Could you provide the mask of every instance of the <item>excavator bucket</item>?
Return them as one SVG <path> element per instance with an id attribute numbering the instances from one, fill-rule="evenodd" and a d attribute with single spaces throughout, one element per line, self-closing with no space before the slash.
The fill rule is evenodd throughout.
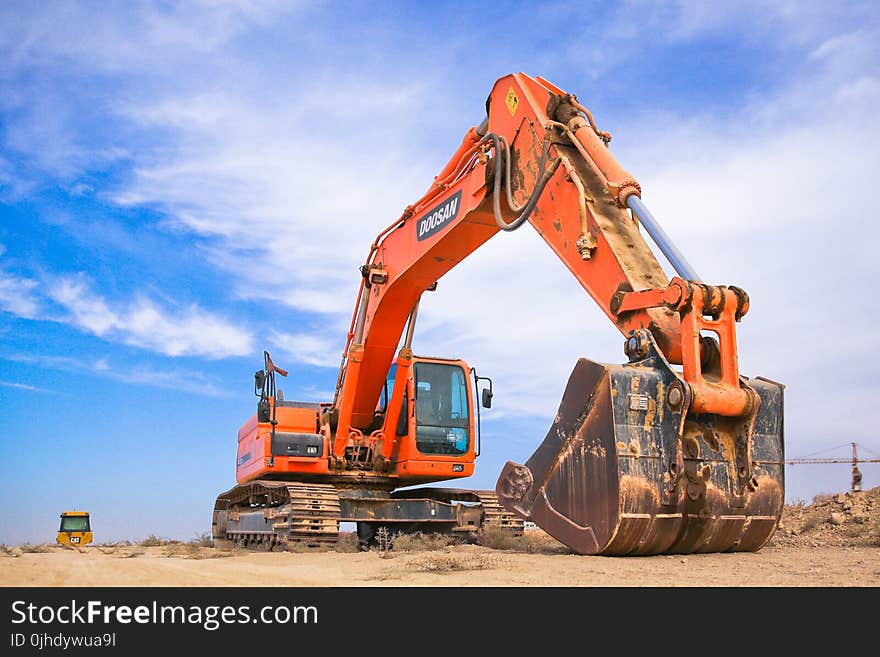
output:
<path id="1" fill-rule="evenodd" d="M 764 379 L 741 379 L 741 385 L 754 390 L 752 410 L 741 418 L 688 414 L 690 399 L 687 387 L 652 342 L 647 358 L 622 366 L 600 364 L 581 358 L 572 372 L 556 416 L 546 438 L 524 465 L 507 462 L 495 487 L 499 500 L 507 509 L 532 522 L 579 554 L 632 555 L 758 550 L 771 538 L 778 524 L 784 501 L 783 385 Z"/>

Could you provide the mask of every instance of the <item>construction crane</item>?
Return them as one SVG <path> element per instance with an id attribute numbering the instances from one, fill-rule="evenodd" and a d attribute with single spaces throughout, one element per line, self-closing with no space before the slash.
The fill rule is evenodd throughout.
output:
<path id="1" fill-rule="evenodd" d="M 852 463 L 852 469 L 851 490 L 853 493 L 862 491 L 862 475 L 857 463 L 880 463 L 880 458 L 872 459 L 859 458 L 857 449 L 858 447 L 857 443 L 851 442 L 852 455 L 851 458 L 798 458 L 785 460 L 786 465 L 811 464 L 844 463 Z M 870 451 L 865 448 L 863 446 L 863 450 Z"/>

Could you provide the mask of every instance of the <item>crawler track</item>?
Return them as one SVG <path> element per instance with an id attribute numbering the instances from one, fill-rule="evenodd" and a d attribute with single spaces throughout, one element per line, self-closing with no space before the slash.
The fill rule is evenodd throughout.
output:
<path id="1" fill-rule="evenodd" d="M 234 545 L 255 550 L 289 549 L 291 542 L 309 547 L 333 546 L 338 539 L 340 510 L 338 493 L 334 486 L 327 484 L 316 484 L 258 481 L 236 487 L 219 496 L 215 504 L 213 534 L 215 541 L 228 541 Z"/>
<path id="2" fill-rule="evenodd" d="M 255 481 L 234 488 L 218 496 L 215 505 L 212 532 L 216 544 L 226 543 L 256 551 L 289 550 L 294 545 L 307 548 L 334 547 L 338 540 L 340 522 L 369 522 L 392 525 L 396 531 L 450 531 L 460 535 L 474 537 L 481 528 L 495 528 L 515 536 L 522 536 L 524 521 L 501 506 L 494 491 L 480 491 L 432 488 L 412 489 L 377 498 L 375 494 L 352 495 L 352 491 L 346 489 L 344 501 L 340 499 L 340 489 L 331 484 L 298 483 L 271 481 Z"/>
<path id="3" fill-rule="evenodd" d="M 480 499 L 484 513 L 483 527 L 496 527 L 514 536 L 522 536 L 524 529 L 524 520 L 506 509 L 501 505 L 494 491 L 489 491 L 481 490 L 472 492 Z"/>
<path id="4" fill-rule="evenodd" d="M 339 532 L 340 508 L 338 492 L 332 484 L 288 484 L 287 488 L 290 498 L 288 503 L 275 511 L 273 527 L 277 535 L 289 543 L 298 543 L 310 547 L 331 546 L 336 544 Z"/>

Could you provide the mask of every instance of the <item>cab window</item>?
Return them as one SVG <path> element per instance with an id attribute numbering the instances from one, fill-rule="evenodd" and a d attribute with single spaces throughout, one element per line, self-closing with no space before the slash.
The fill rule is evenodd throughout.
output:
<path id="1" fill-rule="evenodd" d="M 393 391 L 397 369 L 397 363 L 393 363 L 390 367 L 382 393 L 380 397 L 378 412 L 383 413 L 386 411 Z"/>
<path id="2" fill-rule="evenodd" d="M 86 516 L 62 516 L 61 521 L 60 531 L 65 532 L 82 532 L 89 531 L 89 518 Z"/>
<path id="3" fill-rule="evenodd" d="M 460 366 L 436 363 L 419 362 L 415 364 L 416 430 L 416 445 L 418 450 L 424 454 L 457 455 L 465 453 L 468 449 L 470 428 L 467 381 L 464 370 Z"/>

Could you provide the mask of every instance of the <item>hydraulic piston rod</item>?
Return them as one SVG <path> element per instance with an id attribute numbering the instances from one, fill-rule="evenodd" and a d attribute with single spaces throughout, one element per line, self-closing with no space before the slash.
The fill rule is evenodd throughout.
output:
<path id="1" fill-rule="evenodd" d="M 635 194 L 630 194 L 626 199 L 627 206 L 633 211 L 652 239 L 676 271 L 683 279 L 694 282 L 701 282 L 700 277 L 672 241 L 639 197 Z"/>

